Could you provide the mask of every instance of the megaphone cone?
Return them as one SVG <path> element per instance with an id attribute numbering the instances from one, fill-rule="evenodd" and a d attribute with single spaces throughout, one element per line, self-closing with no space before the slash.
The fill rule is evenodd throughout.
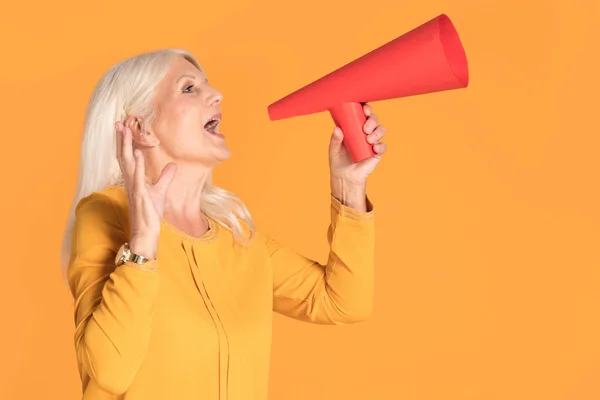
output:
<path id="1" fill-rule="evenodd" d="M 455 27 L 446 15 L 442 14 L 433 19 L 334 71 L 271 104 L 268 108 L 268 113 L 271 120 L 276 120 L 326 111 L 330 113 L 335 124 L 341 128 L 344 133 L 344 144 L 354 163 L 359 162 L 375 154 L 372 145 L 368 143 L 362 128 L 366 119 L 362 107 L 364 103 L 468 87 L 469 81 L 467 59 Z"/>

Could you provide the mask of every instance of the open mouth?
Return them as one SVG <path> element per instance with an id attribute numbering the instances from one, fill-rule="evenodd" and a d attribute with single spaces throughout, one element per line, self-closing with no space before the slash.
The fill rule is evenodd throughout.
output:
<path id="1" fill-rule="evenodd" d="M 219 134 L 220 117 L 213 117 L 204 125 L 204 129 L 207 131 L 212 134 Z"/>

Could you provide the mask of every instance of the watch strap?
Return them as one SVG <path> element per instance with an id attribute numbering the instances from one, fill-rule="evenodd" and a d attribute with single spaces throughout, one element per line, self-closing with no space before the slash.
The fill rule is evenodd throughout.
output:
<path id="1" fill-rule="evenodd" d="M 117 256 L 116 265 L 118 266 L 123 264 L 129 262 L 137 264 L 144 264 L 151 261 L 145 257 L 138 254 L 132 252 L 129 247 L 129 245 L 126 241 L 121 247 L 118 252 Z"/>
<path id="2" fill-rule="evenodd" d="M 129 259 L 125 261 L 129 261 L 134 263 L 141 264 L 145 263 L 149 260 L 148 259 L 140 255 L 134 253 L 130 251 L 129 253 L 130 255 Z"/>

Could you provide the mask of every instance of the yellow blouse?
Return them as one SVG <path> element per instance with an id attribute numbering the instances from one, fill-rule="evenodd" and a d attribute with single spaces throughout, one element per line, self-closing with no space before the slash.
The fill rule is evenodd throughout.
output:
<path id="1" fill-rule="evenodd" d="M 374 211 L 370 201 L 366 213 L 345 206 L 331 196 L 331 222 L 328 232 L 330 251 L 327 264 L 322 265 L 277 242 L 260 231 L 247 248 L 235 244 L 231 232 L 209 218 L 210 228 L 201 238 L 190 237 L 163 219 L 156 260 L 150 264 L 157 269 L 142 270 L 128 263 L 115 268 L 114 260 L 119 247 L 130 238 L 128 200 L 124 188 L 112 187 L 82 199 L 77 206 L 68 279 L 75 302 L 75 344 L 84 400 L 116 399 L 231 400 L 265 400 L 267 396 L 273 311 L 303 321 L 322 324 L 343 324 L 361 321 L 369 316 L 372 310 L 374 267 Z"/>

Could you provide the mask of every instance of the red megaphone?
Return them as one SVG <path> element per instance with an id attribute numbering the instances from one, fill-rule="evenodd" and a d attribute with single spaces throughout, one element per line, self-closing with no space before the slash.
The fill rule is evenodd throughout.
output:
<path id="1" fill-rule="evenodd" d="M 466 55 L 454 26 L 448 17 L 442 14 L 401 36 L 277 101 L 267 108 L 271 120 L 281 119 L 325 111 L 329 111 L 336 125 L 340 127 L 344 133 L 344 144 L 352 159 L 356 163 L 374 155 L 373 146 L 367 142 L 363 127 L 366 120 L 362 107 L 363 103 L 455 89 L 467 87 L 469 78 Z"/>

